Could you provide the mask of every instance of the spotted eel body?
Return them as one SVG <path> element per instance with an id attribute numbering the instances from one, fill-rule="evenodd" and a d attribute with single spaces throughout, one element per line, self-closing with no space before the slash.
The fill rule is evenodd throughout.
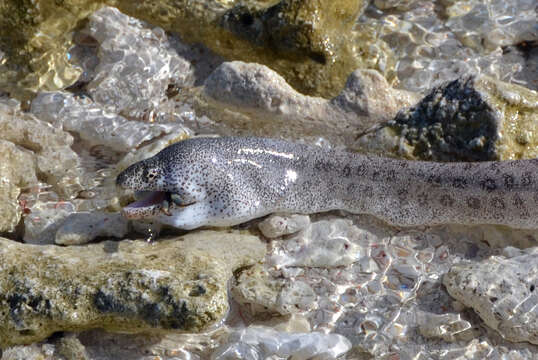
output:
<path id="1" fill-rule="evenodd" d="M 216 226 L 234 225 L 275 212 L 307 214 L 339 209 L 354 213 L 368 213 L 397 226 L 429 225 L 453 223 L 462 224 L 497 224 L 526 229 L 538 229 L 538 159 L 495 162 L 455 163 L 440 163 L 398 160 L 329 149 L 266 138 L 223 137 L 219 138 L 195 138 L 177 143 L 163 150 L 155 156 L 132 165 L 118 176 L 117 184 L 125 188 L 153 192 L 154 202 L 142 201 L 126 207 L 123 212 L 130 218 L 150 218 L 179 228 L 190 229 L 205 225 Z M 174 193 L 177 200 L 163 211 L 163 199 Z"/>

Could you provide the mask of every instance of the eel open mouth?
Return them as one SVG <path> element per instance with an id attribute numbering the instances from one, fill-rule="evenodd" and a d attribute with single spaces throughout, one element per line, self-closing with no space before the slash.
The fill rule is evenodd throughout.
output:
<path id="1" fill-rule="evenodd" d="M 170 209 L 176 207 L 184 207 L 191 204 L 182 204 L 177 194 L 161 191 L 135 191 L 135 196 L 138 200 L 124 207 L 122 212 L 125 217 L 129 219 L 139 219 L 157 216 L 161 212 L 168 216 L 171 216 Z"/>

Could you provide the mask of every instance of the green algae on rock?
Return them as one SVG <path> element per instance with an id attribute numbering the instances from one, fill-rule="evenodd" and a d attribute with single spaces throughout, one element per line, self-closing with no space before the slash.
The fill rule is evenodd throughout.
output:
<path id="1" fill-rule="evenodd" d="M 441 161 L 483 161 L 534 158 L 538 157 L 538 93 L 524 87 L 499 81 L 486 76 L 480 76 L 454 80 L 434 89 L 415 106 L 400 111 L 394 119 L 359 138 L 362 149 L 415 159 Z"/>
<path id="2" fill-rule="evenodd" d="M 262 259 L 265 253 L 265 246 L 256 236 L 212 231 L 203 231 L 151 244 L 141 241 L 106 242 L 79 247 L 66 247 L 25 245 L 5 239 L 0 240 L 0 348 L 43 340 L 58 330 L 80 331 L 93 328 L 100 328 L 114 332 L 139 333 L 163 333 L 169 331 L 181 331 L 198 332 L 218 323 L 228 312 L 227 282 L 234 269 L 252 264 Z M 234 249 L 233 254 L 228 249 Z"/>

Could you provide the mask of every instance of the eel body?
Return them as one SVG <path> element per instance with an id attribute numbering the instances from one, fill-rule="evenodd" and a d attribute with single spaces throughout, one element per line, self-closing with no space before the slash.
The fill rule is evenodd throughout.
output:
<path id="1" fill-rule="evenodd" d="M 147 197 L 124 208 L 123 212 L 129 218 L 147 218 L 179 228 L 190 229 L 202 226 L 230 226 L 275 212 L 307 214 L 339 209 L 354 213 L 368 213 L 397 226 L 452 224 L 495 224 L 524 229 L 538 229 L 538 159 L 495 162 L 453 163 L 440 163 L 398 160 L 329 149 L 272 139 L 259 138 L 223 137 L 219 138 L 195 138 L 176 143 L 152 157 L 132 165 L 119 175 L 116 181 L 119 186 L 137 191 Z"/>

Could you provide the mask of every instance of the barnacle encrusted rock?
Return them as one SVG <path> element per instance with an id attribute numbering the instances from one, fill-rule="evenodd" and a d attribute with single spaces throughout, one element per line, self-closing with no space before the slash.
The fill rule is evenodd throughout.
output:
<path id="1" fill-rule="evenodd" d="M 505 338 L 513 342 L 527 341 L 534 344 L 538 344 L 538 312 L 536 308 L 538 300 L 538 248 L 533 248 L 523 251 L 507 248 L 503 256 L 493 256 L 479 263 L 468 263 L 453 266 L 443 278 L 443 283 L 451 296 L 467 306 L 472 307 L 488 326 L 496 330 Z"/>
<path id="2" fill-rule="evenodd" d="M 109 331 L 136 333 L 142 332 L 153 333 L 175 330 L 194 332 L 203 330 L 221 320 L 228 310 L 227 282 L 234 269 L 252 264 L 262 259 L 265 253 L 265 246 L 256 236 L 209 231 L 204 231 L 151 244 L 144 241 L 105 242 L 81 247 L 65 247 L 25 245 L 5 239 L 0 239 L 0 347 L 29 343 L 42 340 L 54 332 L 66 330 L 77 331 L 93 328 L 102 328 Z"/>
<path id="3" fill-rule="evenodd" d="M 434 89 L 416 105 L 400 112 L 383 127 L 378 128 L 360 139 L 362 146 L 369 150 L 414 159 L 444 161 L 481 161 L 532 158 L 538 157 L 538 93 L 518 85 L 510 84 L 484 76 L 478 76 L 454 80 Z"/>

